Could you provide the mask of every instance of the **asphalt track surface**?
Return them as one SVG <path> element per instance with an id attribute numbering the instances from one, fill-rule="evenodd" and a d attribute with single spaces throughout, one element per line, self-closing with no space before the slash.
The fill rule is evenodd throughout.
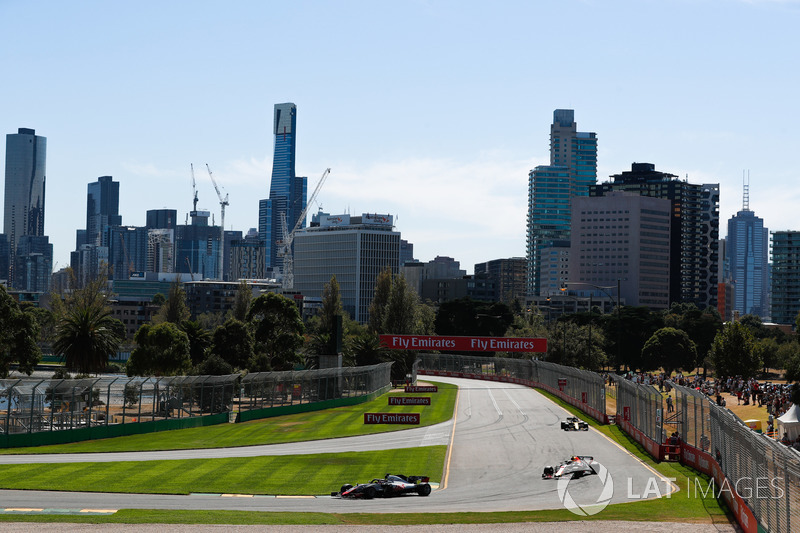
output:
<path id="1" fill-rule="evenodd" d="M 158 495 L 23 491 L 0 491 L 0 508 L 83 509 L 119 509 L 123 508 L 273 511 L 292 512 L 367 512 L 374 513 L 419 512 L 510 511 L 564 508 L 557 490 L 558 481 L 541 479 L 542 469 L 574 455 L 591 455 L 608 469 L 614 488 L 610 503 L 628 502 L 649 491 L 649 496 L 665 495 L 671 488 L 670 483 L 597 431 L 564 432 L 559 423 L 568 413 L 534 390 L 520 385 L 484 381 L 437 377 L 431 380 L 457 384 L 460 389 L 456 420 L 439 425 L 377 435 L 290 444 L 219 449 L 101 454 L 18 455 L 0 456 L 0 464 L 77 461 L 130 461 L 254 456 L 276 454 L 302 454 L 387 449 L 452 443 L 445 477 L 441 487 L 425 499 L 415 495 L 383 500 L 344 500 L 328 497 L 280 497 L 241 495 Z M 582 506 L 597 503 L 603 487 L 597 475 L 569 481 L 566 493 Z M 424 472 L 407 472 L 411 475 L 424 475 Z M 346 482 L 366 480 L 340 480 Z"/>

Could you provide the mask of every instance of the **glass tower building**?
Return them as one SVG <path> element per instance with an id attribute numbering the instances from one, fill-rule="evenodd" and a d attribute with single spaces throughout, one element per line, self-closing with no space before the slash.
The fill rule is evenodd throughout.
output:
<path id="1" fill-rule="evenodd" d="M 745 188 L 745 199 L 743 209 L 729 219 L 726 251 L 728 268 L 733 285 L 734 301 L 732 306 L 734 311 L 738 311 L 740 315 L 753 314 L 765 319 L 769 319 L 768 298 L 768 259 L 769 233 L 762 218 L 756 216 L 749 208 L 747 188 Z"/>
<path id="2" fill-rule="evenodd" d="M 573 110 L 557 109 L 554 113 L 550 136 L 550 165 L 537 167 L 529 172 L 527 230 L 527 291 L 529 295 L 540 295 L 542 250 L 556 241 L 569 241 L 571 224 L 571 198 L 578 196 L 588 196 L 590 187 L 596 184 L 597 174 L 597 139 L 595 133 L 578 132 Z"/>
<path id="3" fill-rule="evenodd" d="M 266 243 L 266 271 L 276 273 L 282 268 L 282 259 L 277 256 L 277 244 L 282 238 L 284 231 L 291 232 L 306 206 L 307 188 L 307 178 L 295 176 L 296 142 L 296 105 L 292 103 L 275 104 L 274 113 L 273 132 L 275 136 L 273 165 L 269 198 L 259 202 L 259 238 Z"/>
<path id="4" fill-rule="evenodd" d="M 4 222 L 3 231 L 8 240 L 10 253 L 8 277 L 9 285 L 14 287 L 14 271 L 16 267 L 17 249 L 22 236 L 44 237 L 45 186 L 46 138 L 35 135 L 35 129 L 19 128 L 17 134 L 7 134 L 6 140 L 5 192 L 4 203 Z M 48 258 L 52 261 L 52 255 Z"/>

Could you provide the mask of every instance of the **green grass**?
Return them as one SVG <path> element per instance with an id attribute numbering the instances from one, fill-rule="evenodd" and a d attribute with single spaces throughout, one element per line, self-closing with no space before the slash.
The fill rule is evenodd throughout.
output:
<path id="1" fill-rule="evenodd" d="M 362 482 L 394 472 L 429 476 L 433 482 L 439 482 L 442 477 L 446 446 L 432 446 L 367 452 L 357 452 L 292 456 L 265 456 L 261 457 L 128 462 L 6 465 L 0 478 L 0 489 L 13 489 L 158 494 L 221 493 L 275 495 L 322 495 L 339 490 L 342 484 Z"/>
<path id="2" fill-rule="evenodd" d="M 457 394 L 457 387 L 450 384 L 438 383 L 438 393 L 432 393 L 432 406 L 389 406 L 387 398 L 391 396 L 403 396 L 403 393 L 389 393 L 369 402 L 352 406 L 277 417 L 243 423 L 219 425 L 136 435 L 58 445 L 0 450 L 1 454 L 78 453 L 200 449 L 297 442 L 386 432 L 417 427 L 408 425 L 364 425 L 363 417 L 364 412 L 421 413 L 420 426 L 432 425 L 452 418 Z"/>

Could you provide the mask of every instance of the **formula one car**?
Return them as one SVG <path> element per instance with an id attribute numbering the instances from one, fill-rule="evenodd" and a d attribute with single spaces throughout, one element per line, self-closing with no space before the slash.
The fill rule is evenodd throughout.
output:
<path id="1" fill-rule="evenodd" d="M 574 456 L 556 466 L 545 466 L 542 476 L 543 479 L 555 479 L 563 477 L 569 477 L 576 479 L 588 475 L 597 475 L 600 464 L 593 460 L 593 456 Z"/>
<path id="2" fill-rule="evenodd" d="M 377 478 L 367 483 L 359 484 L 355 486 L 348 484 L 343 485 L 339 492 L 332 492 L 331 497 L 372 499 L 378 497 L 390 497 L 408 494 L 417 494 L 420 496 L 427 496 L 431 493 L 432 489 L 429 483 L 429 477 L 425 476 L 409 476 L 386 474 L 382 480 Z"/>
<path id="3" fill-rule="evenodd" d="M 581 420 L 576 417 L 569 417 L 565 420 L 561 421 L 561 429 L 567 431 L 577 431 L 579 430 L 588 431 L 589 427 L 588 423 Z"/>

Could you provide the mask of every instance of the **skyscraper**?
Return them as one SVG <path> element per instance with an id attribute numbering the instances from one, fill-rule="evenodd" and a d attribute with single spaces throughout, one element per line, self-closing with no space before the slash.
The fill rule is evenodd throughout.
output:
<path id="1" fill-rule="evenodd" d="M 273 131 L 275 136 L 273 165 L 269 199 L 261 200 L 259 206 L 259 237 L 267 244 L 266 263 L 266 271 L 278 272 L 282 266 L 282 259 L 277 256 L 277 243 L 282 237 L 284 231 L 288 232 L 292 230 L 306 206 L 307 188 L 307 178 L 295 176 L 296 138 L 296 106 L 292 103 L 275 104 Z"/>
<path id="2" fill-rule="evenodd" d="M 14 287 L 14 273 L 16 266 L 17 247 L 22 236 L 44 236 L 45 188 L 46 138 L 35 135 L 35 129 L 19 128 L 17 134 L 7 134 L 6 140 L 5 194 L 4 207 L 4 233 L 8 238 L 10 255 L 8 278 L 10 286 Z"/>
<path id="3" fill-rule="evenodd" d="M 540 295 L 540 274 L 541 250 L 555 240 L 570 240 L 571 210 L 571 199 L 576 196 L 588 196 L 590 187 L 596 183 L 597 173 L 597 139 L 595 133 L 578 132 L 573 110 L 557 109 L 554 113 L 550 136 L 550 166 L 538 166 L 529 172 L 527 231 L 527 290 L 529 295 Z"/>
<path id="4" fill-rule="evenodd" d="M 87 218 L 86 223 L 87 237 L 87 244 L 93 244 L 97 246 L 109 246 L 108 227 L 113 226 L 118 226 L 123 223 L 119 214 L 119 182 L 114 182 L 111 176 L 100 176 L 96 182 L 88 184 L 87 203 Z"/>
<path id="5" fill-rule="evenodd" d="M 740 315 L 753 314 L 767 320 L 770 315 L 767 305 L 768 285 L 768 261 L 769 231 L 764 226 L 764 221 L 749 209 L 749 185 L 744 184 L 743 209 L 729 219 L 726 252 L 726 262 L 733 285 L 733 310 L 738 311 Z"/>
<path id="6" fill-rule="evenodd" d="M 672 202 L 670 242 L 670 258 L 669 303 L 693 303 L 703 310 L 708 306 L 717 307 L 719 248 L 719 184 L 694 184 L 678 180 L 677 176 L 655 170 L 655 165 L 650 163 L 633 163 L 630 170 L 612 176 L 613 181 L 602 183 L 591 187 L 590 195 L 594 197 L 604 196 L 611 191 L 623 191 L 651 197 L 668 199 Z"/>

